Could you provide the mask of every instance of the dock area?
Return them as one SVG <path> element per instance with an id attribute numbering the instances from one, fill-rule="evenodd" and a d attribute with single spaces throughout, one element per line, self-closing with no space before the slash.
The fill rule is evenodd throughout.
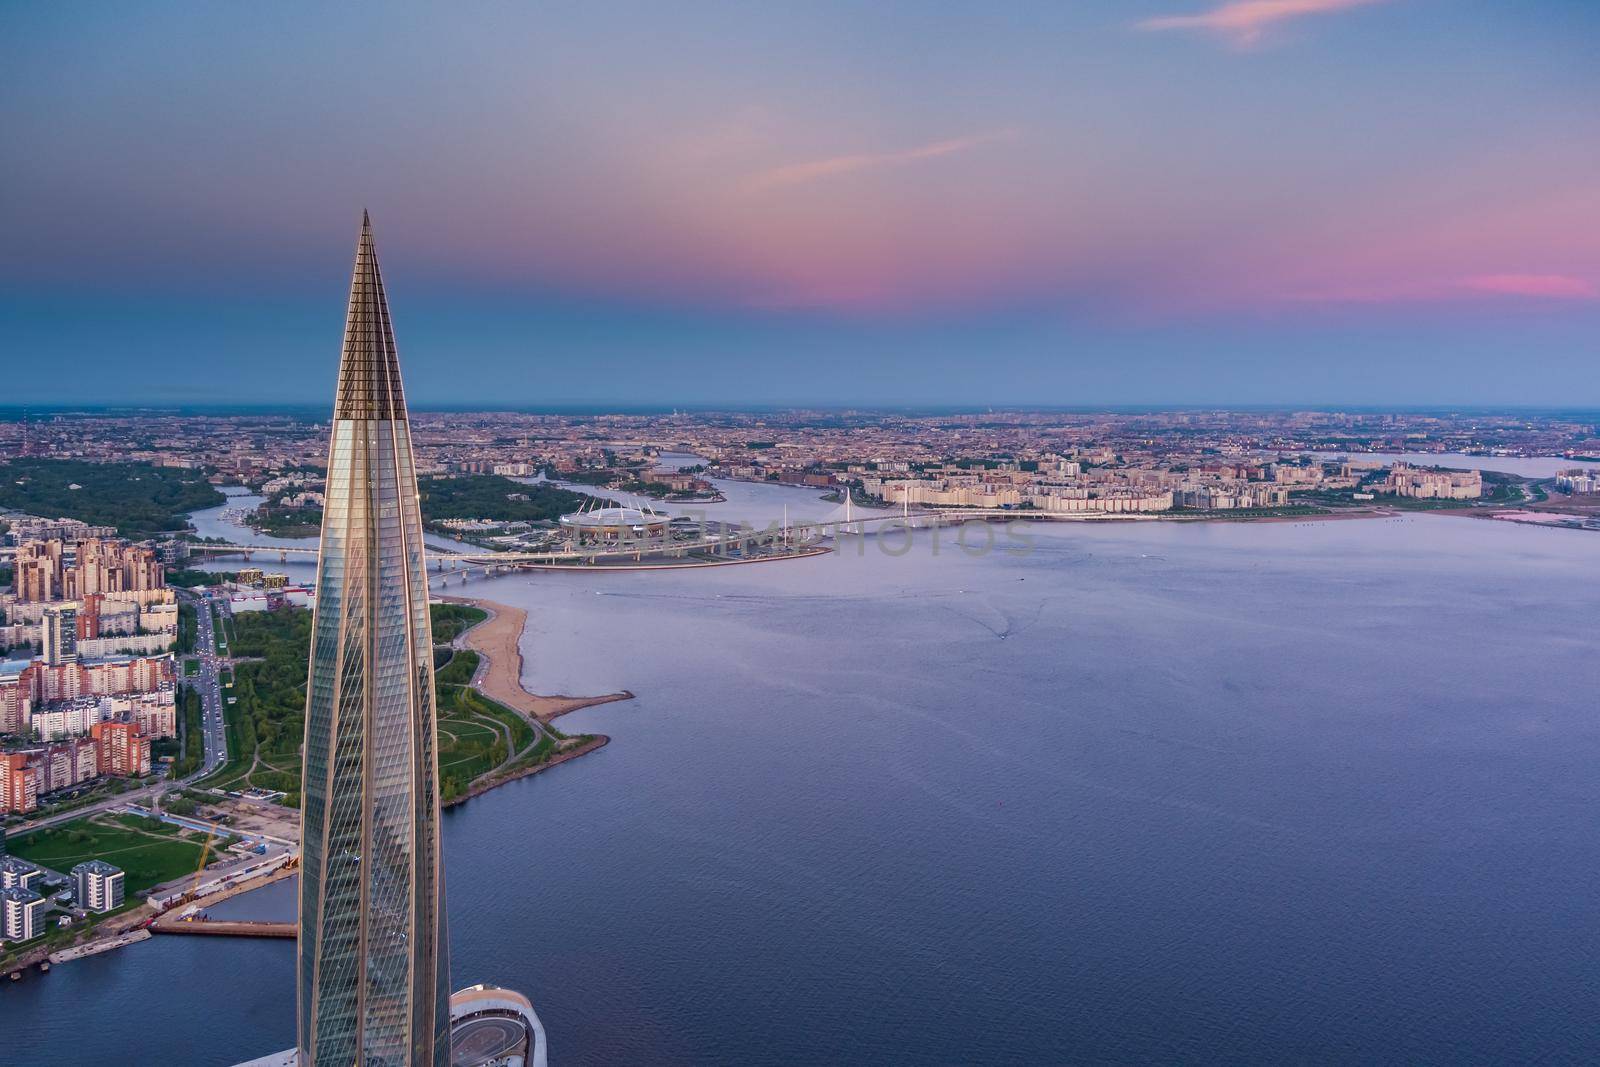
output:
<path id="1" fill-rule="evenodd" d="M 163 934 L 170 934 L 282 938 L 293 938 L 297 936 L 297 924 L 292 922 L 221 920 L 212 920 L 193 917 L 179 917 L 175 912 L 168 912 L 157 918 L 150 929 Z"/>
<path id="2" fill-rule="evenodd" d="M 50 954 L 47 960 L 52 964 L 59 964 L 95 955 L 137 943 L 149 939 L 152 935 L 149 929 L 142 928 L 111 938 L 92 941 L 86 944 L 69 948 Z"/>

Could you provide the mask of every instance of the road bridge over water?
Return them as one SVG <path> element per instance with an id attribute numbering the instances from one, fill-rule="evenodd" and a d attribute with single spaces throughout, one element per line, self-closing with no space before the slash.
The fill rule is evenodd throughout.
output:
<path id="1" fill-rule="evenodd" d="M 823 519 L 789 524 L 772 523 L 765 527 L 743 525 L 690 539 L 652 538 L 596 543 L 571 544 L 555 549 L 493 551 L 427 551 L 431 570 L 443 574 L 482 570 L 486 575 L 526 567 L 543 568 L 641 560 L 645 555 L 684 558 L 692 556 L 726 556 L 756 548 L 773 550 L 769 556 L 751 558 L 783 558 L 787 555 L 802 555 L 828 541 L 898 528 L 921 529 L 985 520 L 1026 518 L 1031 513 L 999 509 L 937 509 L 888 511 L 864 514 L 847 502 Z M 315 560 L 320 552 L 314 547 L 206 543 L 191 545 L 191 552 L 215 556 L 242 556 L 245 560 L 276 555 L 281 563 L 294 558 Z"/>

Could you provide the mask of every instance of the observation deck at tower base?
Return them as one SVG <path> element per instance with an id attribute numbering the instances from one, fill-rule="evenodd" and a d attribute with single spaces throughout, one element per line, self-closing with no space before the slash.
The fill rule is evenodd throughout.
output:
<path id="1" fill-rule="evenodd" d="M 547 1067 L 547 1051 L 544 1029 L 529 1000 L 520 993 L 486 984 L 480 984 L 455 992 L 450 999 L 452 1067 Z M 237 1067 L 302 1067 L 298 1051 L 291 1049 L 242 1063 Z"/>

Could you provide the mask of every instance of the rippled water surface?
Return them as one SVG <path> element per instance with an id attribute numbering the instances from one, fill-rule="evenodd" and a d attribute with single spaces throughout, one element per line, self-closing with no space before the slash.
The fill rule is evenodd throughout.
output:
<path id="1" fill-rule="evenodd" d="M 580 712 L 562 725 L 614 737 L 600 753 L 495 791 L 447 814 L 444 834 L 456 985 L 488 980 L 527 990 L 547 1023 L 555 1064 L 1229 1062 L 1582 1062 L 1597 1044 L 1600 837 L 1597 833 L 1600 536 L 1423 515 L 1317 524 L 1056 525 L 977 558 L 924 534 L 899 558 L 870 541 L 832 557 L 672 573 L 524 575 L 471 584 L 467 591 L 529 608 L 525 681 L 543 693 L 632 689 L 639 699 Z M 166 936 L 0 990 L 0 1019 L 17 1062 L 227 1063 L 287 1046 L 293 1038 L 292 946 Z M 730 484 L 729 507 L 831 510 L 811 492 Z"/>

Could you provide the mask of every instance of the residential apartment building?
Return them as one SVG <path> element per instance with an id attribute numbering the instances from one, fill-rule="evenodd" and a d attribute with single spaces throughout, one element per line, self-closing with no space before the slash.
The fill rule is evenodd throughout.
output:
<path id="1" fill-rule="evenodd" d="M 76 542 L 60 539 L 18 541 L 15 575 L 16 599 L 24 603 L 42 603 L 57 600 L 76 600 L 94 594 L 137 592 L 164 588 L 164 568 L 155 550 L 110 537 L 87 537 Z"/>
<path id="2" fill-rule="evenodd" d="M 1579 494 L 1600 493 L 1600 468 L 1576 468 L 1558 472 L 1556 476 L 1557 488 L 1566 493 Z"/>
<path id="3" fill-rule="evenodd" d="M 1376 492 L 1393 494 L 1402 497 L 1425 499 L 1476 499 L 1482 497 L 1482 475 L 1480 471 L 1464 471 L 1426 470 L 1415 468 L 1403 463 L 1396 463 L 1384 482 L 1373 487 Z"/>
<path id="4" fill-rule="evenodd" d="M 27 812 L 36 810 L 40 793 L 38 768 L 30 765 L 28 754 L 21 752 L 0 753 L 0 812 Z M 3 875 L 3 864 L 0 864 L 0 875 Z"/>
<path id="5" fill-rule="evenodd" d="M 86 910 L 101 913 L 111 911 L 122 905 L 125 897 L 124 885 L 126 876 L 122 870 L 101 860 L 91 860 L 75 865 L 70 872 L 74 888 L 74 898 L 78 906 Z"/>
<path id="6" fill-rule="evenodd" d="M 59 665 L 76 660 L 78 635 L 77 614 L 75 608 L 63 606 L 51 606 L 44 611 L 40 626 L 41 632 L 41 650 L 47 664 Z"/>
<path id="7" fill-rule="evenodd" d="M 53 665 L 41 660 L 0 662 L 0 733 L 24 733 L 34 709 L 52 702 L 69 701 L 88 696 L 111 696 L 159 691 L 174 688 L 177 680 L 173 657 L 168 654 L 87 663 L 81 662 Z"/>
<path id="8" fill-rule="evenodd" d="M 0 888 L 17 888 L 32 889 L 43 880 L 43 871 L 38 865 L 17 857 L 8 856 L 0 860 Z"/>
<path id="9" fill-rule="evenodd" d="M 91 730 L 91 736 L 96 745 L 97 769 L 102 775 L 136 776 L 149 774 L 151 765 L 150 739 L 141 732 L 135 723 L 106 722 L 95 724 Z"/>
<path id="10" fill-rule="evenodd" d="M 45 933 L 44 916 L 49 903 L 34 890 L 16 886 L 0 890 L 0 917 L 3 921 L 3 935 L 6 940 L 14 942 L 26 941 Z"/>

